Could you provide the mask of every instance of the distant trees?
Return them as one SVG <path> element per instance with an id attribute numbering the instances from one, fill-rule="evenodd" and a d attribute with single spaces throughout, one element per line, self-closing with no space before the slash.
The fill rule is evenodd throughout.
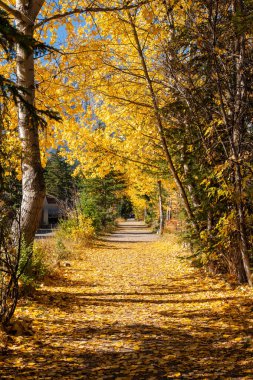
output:
<path id="1" fill-rule="evenodd" d="M 80 195 L 80 206 L 83 214 L 92 220 L 96 231 L 99 231 L 113 224 L 116 218 L 120 216 L 122 201 L 126 187 L 126 182 L 124 176 L 119 173 L 111 172 L 102 178 L 81 179 L 79 187 Z"/>
<path id="2" fill-rule="evenodd" d="M 130 218 L 134 216 L 134 212 L 133 205 L 129 197 L 125 195 L 126 196 L 123 196 L 119 205 L 119 216 L 125 218 L 125 219 Z"/>
<path id="3" fill-rule="evenodd" d="M 65 201 L 70 203 L 73 196 L 73 192 L 76 187 L 76 179 L 72 176 L 73 172 L 73 167 L 68 164 L 64 158 L 60 156 L 58 152 L 53 152 L 55 153 L 51 153 L 46 166 L 44 175 L 45 179 L 46 190 L 47 194 L 53 195 L 59 200 Z"/>

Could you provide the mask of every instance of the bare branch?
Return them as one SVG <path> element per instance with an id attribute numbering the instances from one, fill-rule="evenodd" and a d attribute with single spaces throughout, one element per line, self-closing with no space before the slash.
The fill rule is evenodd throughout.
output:
<path id="1" fill-rule="evenodd" d="M 127 103 L 134 104 L 138 106 L 145 107 L 151 109 L 153 109 L 152 105 L 142 102 L 137 101 L 132 99 L 131 100 L 129 99 L 114 95 L 108 95 L 108 94 L 101 91 L 102 94 L 110 98 L 117 99 Z"/>
<path id="2" fill-rule="evenodd" d="M 67 12 L 65 12 L 61 14 L 57 14 L 43 20 L 35 25 L 35 28 L 38 28 L 43 25 L 53 20 L 57 20 L 60 19 L 76 14 L 94 13 L 101 12 L 109 12 L 118 11 L 136 8 L 142 6 L 142 5 L 150 3 L 150 0 L 143 0 L 133 5 L 127 5 L 116 7 L 94 7 L 80 8 L 76 8 Z"/>

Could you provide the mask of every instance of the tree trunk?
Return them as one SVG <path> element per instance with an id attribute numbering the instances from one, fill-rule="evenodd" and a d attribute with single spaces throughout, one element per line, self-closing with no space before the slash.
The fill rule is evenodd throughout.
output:
<path id="1" fill-rule="evenodd" d="M 201 205 L 200 201 L 197 196 L 196 191 L 192 182 L 193 182 L 191 177 L 192 171 L 191 171 L 187 162 L 187 160 L 185 150 L 185 146 L 182 147 L 181 156 L 184 173 L 187 183 L 188 193 L 192 202 L 192 205 L 196 208 L 200 207 Z"/>
<path id="2" fill-rule="evenodd" d="M 133 35 L 136 45 L 142 66 L 144 74 L 145 79 L 149 90 L 152 101 L 154 113 L 156 119 L 157 129 L 160 136 L 161 142 L 169 169 L 177 186 L 180 193 L 181 194 L 186 212 L 189 219 L 197 232 L 199 232 L 199 227 L 194 215 L 184 186 L 179 176 L 175 166 L 165 137 L 164 128 L 155 91 L 153 87 L 153 84 L 149 74 L 147 65 L 140 42 L 136 26 L 132 17 L 130 11 L 127 11 L 130 24 L 132 29 Z"/>
<path id="3" fill-rule="evenodd" d="M 158 231 L 159 235 L 161 235 L 163 234 L 164 224 L 163 212 L 162 195 L 162 187 L 161 180 L 159 180 L 158 183 L 158 193 L 159 211 L 159 227 Z"/>
<path id="4" fill-rule="evenodd" d="M 230 86 L 224 86 L 222 82 L 223 74 L 218 62 L 215 57 L 215 66 L 217 81 L 217 87 L 220 100 L 222 117 L 227 132 L 230 151 L 231 172 L 232 184 L 234 188 L 233 196 L 234 208 L 236 212 L 236 217 L 237 227 L 240 238 L 240 242 L 236 248 L 237 251 L 233 253 L 233 262 L 237 263 L 237 274 L 240 282 L 247 282 L 252 287 L 252 277 L 250 269 L 249 252 L 249 241 L 247 235 L 247 228 L 245 208 L 244 190 L 242 172 L 244 162 L 243 157 L 243 152 L 245 145 L 245 122 L 244 117 L 245 111 L 245 107 L 248 103 L 248 92 L 246 82 L 245 72 L 247 65 L 245 58 L 245 33 L 234 30 L 233 40 L 231 42 L 232 46 L 231 57 L 232 67 L 230 75 L 227 76 L 227 71 L 225 77 L 228 83 L 234 84 L 229 93 L 229 99 L 227 89 Z M 240 0 L 233 0 L 231 3 L 231 9 L 235 17 L 238 14 L 244 15 L 244 1 Z M 216 27 L 214 30 L 214 40 L 216 40 Z M 228 98 L 226 102 L 223 101 Z"/>
<path id="5" fill-rule="evenodd" d="M 19 102 L 18 107 L 18 122 L 19 134 L 22 146 L 22 192 L 21 215 L 21 232 L 25 240 L 26 246 L 33 242 L 36 230 L 39 224 L 41 211 L 45 194 L 45 187 L 41 162 L 38 129 L 38 125 L 31 116 L 28 106 L 23 103 Z M 34 56 L 33 50 L 24 48 L 21 44 L 17 44 L 17 81 L 19 86 L 23 86 L 22 95 L 28 105 L 34 106 L 35 100 Z M 33 38 L 33 23 L 43 3 L 42 1 L 32 1 L 16 0 L 16 8 L 21 14 L 26 16 L 21 19 L 16 19 L 16 26 L 18 31 L 29 37 Z"/>
<path id="6" fill-rule="evenodd" d="M 172 214 L 172 201 L 170 198 L 168 201 L 166 215 L 166 220 L 167 222 L 171 220 Z"/>
<path id="7" fill-rule="evenodd" d="M 239 163 L 235 163 L 235 191 L 237 207 L 237 220 L 238 228 L 240 235 L 240 245 L 241 257 L 243 264 L 241 267 L 241 273 L 239 273 L 240 277 L 244 279 L 241 283 L 247 281 L 250 286 L 253 286 L 251 273 L 250 266 L 249 254 L 246 223 L 245 219 L 245 214 L 242 196 L 242 184 L 241 171 Z"/>
<path id="8" fill-rule="evenodd" d="M 231 149 L 234 159 L 234 166 L 233 164 L 235 181 L 235 200 L 237 211 L 237 222 L 240 235 L 240 248 L 243 265 L 248 284 L 251 286 L 253 285 L 252 281 L 249 258 L 248 249 L 249 244 L 247 236 L 247 232 L 245 210 L 243 195 L 243 184 L 241 166 L 241 159 L 243 147 L 242 143 L 244 136 L 243 129 L 244 131 L 244 108 L 247 103 L 248 98 L 247 93 L 245 79 L 245 36 L 243 32 L 241 35 L 236 35 L 234 43 L 234 54 L 235 88 L 233 103 L 232 123 L 233 127 L 232 132 L 232 140 Z M 240 13 L 243 14 L 244 10 L 243 1 L 239 1 L 235 0 L 233 3 L 233 10 L 234 14 Z M 244 274 L 242 273 L 242 278 Z"/>

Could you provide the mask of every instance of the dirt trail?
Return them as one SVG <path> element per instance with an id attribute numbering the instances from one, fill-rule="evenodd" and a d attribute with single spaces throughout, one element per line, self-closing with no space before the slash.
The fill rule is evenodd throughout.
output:
<path id="1" fill-rule="evenodd" d="M 202 278 L 201 274 L 189 266 L 187 261 L 178 260 L 185 254 L 172 236 L 153 242 L 100 242 L 98 247 L 84 250 L 82 261 L 71 261 L 71 266 L 63 269 L 63 280 L 45 285 L 38 292 L 34 299 L 22 302 L 16 315 L 32 319 L 34 335 L 15 337 L 7 355 L 0 357 L 0 379 L 92 379 L 96 380 L 111 379 L 140 379 L 253 379 L 252 330 L 252 292 L 246 288 L 240 287 L 235 290 L 220 280 Z"/>
<path id="2" fill-rule="evenodd" d="M 118 224 L 116 231 L 102 238 L 106 241 L 119 242 L 144 242 L 155 241 L 159 239 L 159 235 L 155 234 L 144 222 L 129 219 L 125 221 Z"/>

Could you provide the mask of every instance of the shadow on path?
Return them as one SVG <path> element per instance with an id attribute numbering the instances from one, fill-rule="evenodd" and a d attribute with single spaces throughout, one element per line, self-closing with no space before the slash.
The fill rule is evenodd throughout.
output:
<path id="1" fill-rule="evenodd" d="M 101 380 L 117 380 L 202 379 L 214 380 L 227 379 L 252 379 L 253 358 L 252 339 L 252 300 L 246 291 L 233 291 L 222 282 L 202 278 L 200 274 L 179 261 L 175 252 L 168 253 L 166 244 L 158 243 L 127 245 L 103 243 L 101 247 L 85 251 L 85 260 L 72 262 L 70 267 L 63 270 L 61 279 L 44 285 L 31 300 L 22 301 L 18 312 L 33 321 L 34 336 L 16 336 L 6 355 L 0 355 L 0 379 Z"/>

